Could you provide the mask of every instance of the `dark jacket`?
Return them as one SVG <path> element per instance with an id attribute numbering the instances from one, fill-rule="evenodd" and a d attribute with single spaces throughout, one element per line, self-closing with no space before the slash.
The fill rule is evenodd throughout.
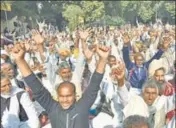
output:
<path id="1" fill-rule="evenodd" d="M 24 89 L 25 91 L 25 87 L 26 87 L 23 81 L 21 81 L 17 79 L 15 79 L 15 81 L 18 87 Z"/>
<path id="2" fill-rule="evenodd" d="M 52 128 L 89 128 L 89 122 L 88 118 L 89 112 L 89 108 L 91 107 L 95 100 L 98 92 L 100 83 L 103 77 L 103 74 L 98 74 L 100 73 L 95 72 L 92 77 L 90 83 L 90 84 L 84 93 L 81 99 L 77 102 L 73 104 L 70 108 L 66 110 L 62 109 L 61 105 L 57 102 L 53 100 L 50 94 L 44 87 L 40 81 L 38 80 L 34 74 L 29 75 L 29 76 L 24 78 L 24 79 L 28 86 L 32 89 L 34 98 L 40 103 L 43 108 L 45 108 L 48 114 L 49 118 L 51 122 Z"/>
<path id="3" fill-rule="evenodd" d="M 150 63 L 155 59 L 160 59 L 161 55 L 162 57 L 163 52 L 160 48 L 157 53 L 148 61 L 142 64 L 144 65 L 142 67 L 138 67 L 135 63 L 132 63 L 129 57 L 129 47 L 123 47 L 123 57 L 126 67 L 128 71 L 128 75 L 129 81 L 132 87 L 141 89 L 143 84 L 145 81 L 146 79 L 147 81 L 148 73 L 148 68 Z"/>

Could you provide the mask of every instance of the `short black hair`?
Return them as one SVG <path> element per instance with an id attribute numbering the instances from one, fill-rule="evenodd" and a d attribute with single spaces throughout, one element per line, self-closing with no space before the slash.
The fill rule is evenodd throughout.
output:
<path id="1" fill-rule="evenodd" d="M 40 119 L 42 116 L 47 116 L 48 118 L 48 115 L 46 111 L 42 111 L 39 116 Z"/>

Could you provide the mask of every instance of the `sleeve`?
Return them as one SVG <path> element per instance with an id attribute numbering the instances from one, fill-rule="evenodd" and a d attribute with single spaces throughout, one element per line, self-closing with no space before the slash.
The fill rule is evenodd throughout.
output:
<path id="1" fill-rule="evenodd" d="M 157 50 L 158 45 L 160 40 L 160 36 L 158 36 L 155 41 L 153 45 L 154 50 Z"/>
<path id="2" fill-rule="evenodd" d="M 39 128 L 40 125 L 36 110 L 35 109 L 34 105 L 30 99 L 28 94 L 25 92 L 24 92 L 21 97 L 20 102 L 24 109 L 28 117 L 28 121 L 24 122 L 27 123 L 28 126 L 32 128 Z"/>
<path id="3" fill-rule="evenodd" d="M 117 93 L 120 98 L 120 100 L 123 106 L 126 106 L 128 103 L 130 98 L 130 94 L 128 90 L 126 85 L 125 85 L 121 87 L 118 87 L 117 89 Z"/>
<path id="4" fill-rule="evenodd" d="M 145 63 L 148 70 L 148 68 L 150 63 L 155 59 L 160 59 L 160 58 L 162 55 L 164 51 L 160 49 L 159 49 L 157 53 L 148 61 Z"/>
<path id="5" fill-rule="evenodd" d="M 91 73 L 93 74 L 96 68 L 96 61 L 95 56 L 94 54 L 90 63 L 88 63 L 88 67 Z"/>
<path id="6" fill-rule="evenodd" d="M 52 111 L 53 108 L 58 107 L 59 107 L 57 102 L 53 100 L 51 95 L 48 90 L 44 87 L 39 79 L 32 73 L 32 74 L 24 78 L 24 79 L 27 84 L 31 89 L 32 90 L 34 99 L 36 99 L 36 101 L 38 101 L 43 108 L 44 108 L 49 114 L 51 110 Z"/>
<path id="7" fill-rule="evenodd" d="M 165 111 L 166 109 L 165 113 L 169 113 L 168 112 L 175 109 L 175 95 L 176 97 L 175 92 L 173 95 L 169 96 L 163 96 L 165 99 Z"/>
<path id="8" fill-rule="evenodd" d="M 119 48 L 114 45 L 114 43 L 112 43 L 112 47 L 111 54 L 115 56 L 117 60 L 121 60 L 121 56 L 119 52 L 117 51 L 120 51 Z"/>
<path id="9" fill-rule="evenodd" d="M 75 65 L 75 71 L 73 71 L 77 73 L 79 78 L 77 78 L 81 81 L 83 73 L 85 62 L 84 64 L 85 60 L 84 55 L 83 55 L 81 46 L 80 45 L 79 48 L 79 54 L 77 59 L 77 63 Z M 79 44 L 81 45 L 81 43 Z"/>
<path id="10" fill-rule="evenodd" d="M 88 112 L 89 108 L 91 107 L 95 100 L 97 96 L 98 91 L 100 88 L 100 84 L 103 78 L 103 74 L 102 74 L 95 72 L 94 73 L 91 78 L 89 85 L 84 93 L 82 97 L 78 102 L 77 104 L 79 108 L 79 110 L 83 111 Z"/>
<path id="11" fill-rule="evenodd" d="M 127 69 L 130 70 L 130 65 L 131 67 L 132 63 L 129 56 L 129 47 L 123 47 L 122 51 L 123 53 L 123 59 L 125 63 Z"/>
<path id="12" fill-rule="evenodd" d="M 96 108 L 100 103 L 101 97 L 100 93 L 101 93 L 99 90 L 96 98 L 92 106 L 91 105 L 91 109 L 96 109 Z"/>
<path id="13" fill-rule="evenodd" d="M 175 94 L 174 94 L 170 96 L 166 96 L 162 95 L 159 99 L 155 105 L 155 106 L 157 109 L 158 110 L 162 109 L 160 108 L 163 107 L 164 104 L 165 108 L 165 114 L 166 114 L 170 111 L 175 109 Z"/>

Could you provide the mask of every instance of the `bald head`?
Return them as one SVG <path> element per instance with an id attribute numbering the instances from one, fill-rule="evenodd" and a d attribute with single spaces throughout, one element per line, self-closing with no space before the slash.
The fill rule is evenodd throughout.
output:
<path id="1" fill-rule="evenodd" d="M 58 96 L 58 100 L 63 109 L 68 109 L 73 105 L 76 100 L 76 92 L 75 85 L 72 83 L 67 81 L 63 81 L 65 82 L 60 83 L 57 89 Z"/>
<path id="2" fill-rule="evenodd" d="M 74 84 L 68 81 L 63 81 L 65 82 L 60 83 L 57 88 L 57 92 L 59 92 L 59 91 L 63 89 L 61 88 L 70 88 L 68 89 L 72 90 L 73 93 L 76 93 L 76 89 Z"/>

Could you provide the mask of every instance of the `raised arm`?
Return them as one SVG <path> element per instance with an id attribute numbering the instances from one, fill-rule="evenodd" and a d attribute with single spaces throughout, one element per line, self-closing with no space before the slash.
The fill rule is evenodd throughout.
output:
<path id="1" fill-rule="evenodd" d="M 49 92 L 44 87 L 41 82 L 33 73 L 29 66 L 26 62 L 24 58 L 25 50 L 25 48 L 23 44 L 16 44 L 13 48 L 11 53 L 14 58 L 17 65 L 21 73 L 24 78 L 24 80 L 26 83 L 31 89 L 33 93 L 34 98 L 40 103 L 43 108 L 45 108 L 48 113 L 51 111 L 54 105 L 58 105 L 58 103 L 53 100 Z"/>
<path id="2" fill-rule="evenodd" d="M 82 110 L 86 112 L 88 112 L 89 108 L 91 107 L 95 100 L 97 96 L 98 91 L 100 88 L 100 84 L 103 78 L 103 76 L 105 68 L 107 62 L 107 58 L 109 54 L 110 48 L 103 46 L 97 45 L 96 50 L 97 54 L 98 54 L 100 59 L 99 60 L 97 65 L 96 70 L 92 76 L 90 83 L 88 87 L 84 93 L 82 98 L 80 100 L 77 105 L 78 105 L 79 108 L 82 112 Z"/>
<path id="3" fill-rule="evenodd" d="M 163 37 L 162 39 L 162 43 L 160 48 L 156 54 L 148 61 L 147 60 L 146 65 L 147 69 L 149 65 L 154 59 L 160 59 L 160 58 L 164 52 L 165 51 L 167 50 L 171 42 L 171 38 L 169 37 Z"/>
<path id="4" fill-rule="evenodd" d="M 44 53 L 44 46 L 43 42 L 44 44 L 44 39 L 41 34 L 37 31 L 33 30 L 32 33 L 32 38 L 37 44 L 38 49 L 40 54 L 40 56 L 43 62 L 44 62 L 45 58 Z"/>
<path id="5" fill-rule="evenodd" d="M 118 67 L 113 69 L 111 73 L 111 78 L 113 78 L 115 82 L 116 81 L 117 81 L 115 85 L 117 85 L 117 93 L 120 98 L 120 100 L 124 107 L 125 106 L 129 103 L 128 102 L 130 97 L 129 96 L 129 92 L 127 88 L 127 85 L 125 85 L 125 64 L 121 62 L 118 62 L 119 67 L 118 65 Z"/>
<path id="6" fill-rule="evenodd" d="M 122 51 L 123 55 L 123 59 L 125 63 L 127 69 L 129 70 L 132 64 L 132 63 L 129 56 L 129 50 L 130 44 L 130 40 L 128 35 L 123 35 L 123 39 L 124 43 Z"/>

